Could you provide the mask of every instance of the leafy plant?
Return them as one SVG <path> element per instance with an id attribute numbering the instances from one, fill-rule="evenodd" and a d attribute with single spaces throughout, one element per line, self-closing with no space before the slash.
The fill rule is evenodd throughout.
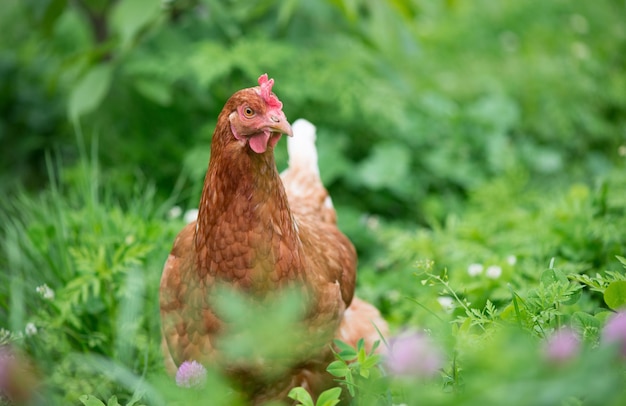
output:
<path id="1" fill-rule="evenodd" d="M 100 400 L 92 396 L 88 395 L 84 395 L 80 397 L 80 399 L 84 406 L 122 406 L 118 401 L 117 397 L 114 395 L 109 398 L 106 404 Z M 124 405 L 126 406 L 133 406 L 135 405 L 140 406 L 142 403 L 138 403 L 138 399 L 132 399 Z"/>
<path id="2" fill-rule="evenodd" d="M 21 332 L 21 345 L 25 346 L 47 374 L 48 380 L 58 390 L 54 395 L 68 400 L 93 390 L 105 390 L 107 380 L 97 383 L 84 380 L 85 365 L 75 362 L 68 354 L 90 352 L 117 359 L 136 373 L 161 363 L 157 344 L 160 328 L 155 303 L 163 257 L 180 222 L 163 222 L 165 210 L 153 205 L 154 191 L 148 186 L 138 189 L 132 200 L 118 200 L 109 181 L 102 176 L 96 163 L 90 164 L 86 160 L 74 170 L 64 169 L 52 178 L 51 189 L 35 198 L 23 193 L 15 200 L 3 203 L 2 222 L 6 225 L 1 236 L 4 253 L 2 261 L 2 324 L 13 332 Z"/>
<path id="3" fill-rule="evenodd" d="M 334 344 L 339 351 L 333 351 L 336 359 L 327 367 L 327 371 L 332 375 L 338 378 L 340 383 L 347 388 L 350 395 L 354 398 L 358 395 L 359 399 L 375 402 L 379 398 L 384 398 L 385 394 L 378 393 L 384 386 L 384 374 L 380 366 L 380 355 L 375 352 L 381 341 L 376 341 L 368 353 L 365 347 L 364 339 L 360 339 L 355 348 L 339 340 L 334 340 Z"/>
<path id="4" fill-rule="evenodd" d="M 289 397 L 304 406 L 334 406 L 340 402 L 341 388 L 332 388 L 325 391 L 320 394 L 316 402 L 313 402 L 311 396 L 303 387 L 297 387 L 292 389 L 289 393 Z"/>

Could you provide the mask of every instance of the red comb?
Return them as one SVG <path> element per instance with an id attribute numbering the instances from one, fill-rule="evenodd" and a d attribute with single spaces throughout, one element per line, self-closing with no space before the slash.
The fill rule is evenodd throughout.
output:
<path id="1" fill-rule="evenodd" d="M 274 79 L 268 79 L 268 74 L 264 74 L 259 77 L 258 81 L 260 88 L 260 94 L 263 99 L 269 107 L 281 109 L 282 108 L 282 104 L 276 96 L 272 92 L 272 88 L 274 83 Z"/>

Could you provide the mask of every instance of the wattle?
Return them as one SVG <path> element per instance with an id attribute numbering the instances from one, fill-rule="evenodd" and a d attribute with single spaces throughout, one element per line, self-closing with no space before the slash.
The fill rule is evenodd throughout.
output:
<path id="1" fill-rule="evenodd" d="M 263 153 L 267 150 L 268 144 L 273 148 L 277 143 L 280 140 L 281 134 L 276 132 L 271 132 L 267 130 L 254 135 L 249 138 L 249 144 L 252 150 L 256 153 Z"/>

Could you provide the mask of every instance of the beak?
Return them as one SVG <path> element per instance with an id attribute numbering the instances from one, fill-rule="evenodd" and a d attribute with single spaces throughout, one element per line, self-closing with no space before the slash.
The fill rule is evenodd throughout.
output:
<path id="1" fill-rule="evenodd" d="M 276 132 L 281 134 L 285 134 L 288 136 L 292 137 L 293 135 L 292 129 L 284 114 L 273 114 L 269 116 L 270 122 L 268 127 L 271 132 Z"/>

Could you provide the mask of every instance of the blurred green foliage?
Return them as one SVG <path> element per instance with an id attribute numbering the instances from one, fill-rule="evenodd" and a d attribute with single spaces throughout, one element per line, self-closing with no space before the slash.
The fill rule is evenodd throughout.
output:
<path id="1" fill-rule="evenodd" d="M 70 171 L 49 166 L 54 175 L 48 190 L 34 198 L 23 193 L 9 202 L 3 202 L 0 220 L 3 225 L 2 283 L 0 287 L 0 317 L 2 328 L 12 333 L 8 340 L 20 339 L 44 371 L 56 402 L 69 404 L 85 393 L 100 395 L 110 390 L 113 380 L 91 381 L 85 377 L 93 373 L 88 363 L 75 354 L 92 353 L 122 361 L 120 367 L 136 372 L 162 361 L 157 339 L 160 334 L 158 299 L 159 272 L 170 248 L 172 239 L 181 226 L 180 222 L 164 222 L 166 207 L 154 205 L 155 188 L 137 185 L 131 196 L 120 196 L 112 186 L 116 180 L 100 173 L 98 167 L 84 162 Z M 23 333 L 28 322 L 35 326 L 36 338 Z M 44 284 L 52 293 L 50 298 L 39 291 Z"/>
<path id="2" fill-rule="evenodd" d="M 168 196 L 181 172 L 187 184 L 181 199 L 186 206 L 195 206 L 208 157 L 209 143 L 215 120 L 226 99 L 237 89 L 254 85 L 260 73 L 270 72 L 289 119 L 304 117 L 318 125 L 322 174 L 337 202 L 362 211 L 421 221 L 432 216 L 440 218 L 457 207 L 469 190 L 519 165 L 529 169 L 531 176 L 557 178 L 564 172 L 584 181 L 607 170 L 618 158 L 617 151 L 626 136 L 626 32 L 621 1 L 608 1 L 599 6 L 574 1 L 479 3 L 411 1 L 336 1 L 316 2 L 263 0 L 258 2 L 203 0 L 120 0 L 116 1 L 10 0 L 0 14 L 5 33 L 0 41 L 0 66 L 9 80 L 3 80 L 0 135 L 3 146 L 2 187 L 15 178 L 39 186 L 45 181 L 42 150 L 56 147 L 70 162 L 76 157 L 75 128 L 103 145 L 99 155 L 106 171 L 114 171 L 122 187 L 132 188 L 136 175 L 156 180 L 160 196 Z"/>

